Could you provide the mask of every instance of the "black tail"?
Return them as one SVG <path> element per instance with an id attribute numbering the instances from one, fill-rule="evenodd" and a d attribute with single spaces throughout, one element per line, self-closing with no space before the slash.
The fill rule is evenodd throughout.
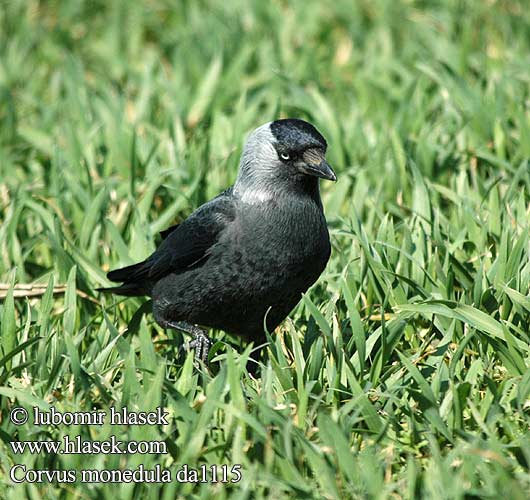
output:
<path id="1" fill-rule="evenodd" d="M 98 288 L 97 291 L 127 296 L 135 296 L 148 295 L 150 287 L 149 273 L 150 265 L 146 260 L 123 268 L 111 271 L 107 275 L 108 279 L 115 282 L 122 282 L 122 285 L 114 287 L 102 288 Z"/>
<path id="2" fill-rule="evenodd" d="M 120 286 L 112 287 L 107 287 L 97 288 L 96 291 L 101 292 L 108 293 L 112 293 L 117 295 L 128 296 L 138 296 L 149 295 L 148 288 L 143 286 L 136 283 L 128 283 Z"/>
<path id="3" fill-rule="evenodd" d="M 142 262 L 111 271 L 107 275 L 108 279 L 115 282 L 125 282 L 130 283 L 136 281 L 140 281 L 148 278 L 150 266 L 147 260 Z"/>

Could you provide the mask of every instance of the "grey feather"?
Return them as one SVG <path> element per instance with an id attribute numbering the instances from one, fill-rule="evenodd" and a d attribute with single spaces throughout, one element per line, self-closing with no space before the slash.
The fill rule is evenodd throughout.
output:
<path id="1" fill-rule="evenodd" d="M 155 252 L 143 262 L 109 273 L 109 279 L 124 283 L 109 290 L 114 293 L 147 294 L 153 298 L 154 318 L 162 325 L 183 321 L 194 324 L 221 329 L 254 340 L 262 340 L 264 336 L 263 321 L 271 332 L 287 315 L 300 299 L 302 294 L 317 280 L 329 259 L 331 247 L 319 192 L 319 177 L 334 179 L 333 172 L 325 161 L 326 141 L 313 126 L 300 120 L 278 120 L 259 127 L 248 138 L 241 157 L 238 176 L 234 186 L 200 207 L 184 221 L 163 233 L 165 238 Z"/>

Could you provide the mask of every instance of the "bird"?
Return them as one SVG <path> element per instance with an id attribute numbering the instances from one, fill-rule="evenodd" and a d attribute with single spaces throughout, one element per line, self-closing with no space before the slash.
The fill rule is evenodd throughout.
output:
<path id="1" fill-rule="evenodd" d="M 218 329 L 258 344 L 266 339 L 265 330 L 272 333 L 297 304 L 303 295 L 319 278 L 330 258 L 331 244 L 319 189 L 319 179 L 337 181 L 336 175 L 326 159 L 327 142 L 313 124 L 298 118 L 285 118 L 265 123 L 249 134 L 243 148 L 235 183 L 216 197 L 199 207 L 184 221 L 161 232 L 162 241 L 154 253 L 141 262 L 111 271 L 107 275 L 108 279 L 121 285 L 99 290 L 125 296 L 151 296 L 153 317 L 162 328 L 184 331 L 194 337 L 188 346 L 195 349 L 195 356 L 206 363 L 211 343 L 206 328 Z"/>

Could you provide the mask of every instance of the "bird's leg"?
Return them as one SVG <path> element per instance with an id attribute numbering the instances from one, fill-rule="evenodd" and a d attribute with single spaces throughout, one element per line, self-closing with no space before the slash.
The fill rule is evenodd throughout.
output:
<path id="1" fill-rule="evenodd" d="M 188 343 L 188 348 L 192 348 L 195 349 L 195 358 L 202 361 L 207 364 L 209 349 L 212 343 L 211 339 L 207 335 L 205 330 L 195 325 L 184 322 L 176 322 L 168 321 L 166 326 L 181 331 L 190 335 L 194 338 L 192 341 Z"/>

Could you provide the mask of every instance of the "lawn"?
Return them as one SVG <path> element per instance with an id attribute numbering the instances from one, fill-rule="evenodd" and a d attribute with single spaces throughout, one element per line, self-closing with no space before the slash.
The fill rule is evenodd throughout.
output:
<path id="1" fill-rule="evenodd" d="M 17 499 L 330 498 L 528 498 L 530 487 L 530 12 L 525 1 L 336 0 L 331 2 L 236 0 L 59 1 L 0 0 L 0 461 L 0 497 Z M 159 233 L 234 182 L 244 137 L 254 128 L 277 117 L 299 117 L 313 122 L 329 141 L 328 159 L 340 180 L 320 186 L 334 249 L 325 273 L 271 338 L 259 378 L 249 376 L 245 366 L 252 347 L 217 331 L 209 368 L 194 366 L 193 353 L 178 354 L 184 337 L 155 325 L 145 300 L 100 295 L 94 288 L 108 285 L 105 271 L 146 258 L 160 240 Z M 139 454 L 15 452 L 11 441 L 60 441 L 79 437 L 88 443 L 109 440 L 162 442 L 165 452 Z M 161 406 L 169 422 L 152 425 L 37 424 L 33 420 L 34 406 L 41 412 L 152 411 Z M 127 482 L 81 482 L 81 471 L 132 470 L 168 470 L 173 479 L 166 483 Z M 70 471 L 78 481 L 39 479 L 15 483 L 9 478 L 15 465 L 19 480 L 24 470 Z M 28 423 L 16 426 L 10 418 L 19 406 L 31 414 Z M 210 471 L 213 465 L 218 479 L 193 477 L 182 470 Z"/>

